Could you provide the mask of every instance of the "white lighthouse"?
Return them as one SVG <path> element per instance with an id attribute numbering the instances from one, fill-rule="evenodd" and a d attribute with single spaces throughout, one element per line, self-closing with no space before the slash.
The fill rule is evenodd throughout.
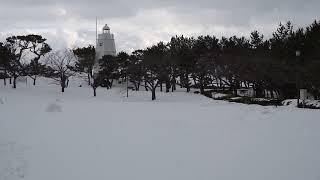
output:
<path id="1" fill-rule="evenodd" d="M 111 34 L 109 26 L 107 24 L 103 27 L 102 32 L 102 34 L 98 34 L 96 48 L 96 52 L 97 60 L 101 59 L 103 56 L 108 55 L 116 56 L 116 50 L 114 36 L 115 35 Z"/>

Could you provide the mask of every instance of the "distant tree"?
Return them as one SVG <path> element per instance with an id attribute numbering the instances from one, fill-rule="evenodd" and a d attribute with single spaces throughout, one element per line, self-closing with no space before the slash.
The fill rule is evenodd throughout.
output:
<path id="1" fill-rule="evenodd" d="M 167 46 L 162 42 L 158 43 L 158 44 L 146 49 L 143 54 L 142 62 L 143 64 L 143 80 L 145 81 L 145 85 L 147 89 L 151 91 L 152 95 L 152 100 L 156 100 L 156 90 L 158 86 L 162 83 L 165 64 L 165 60 L 167 52 Z"/>
<path id="2" fill-rule="evenodd" d="M 230 89 L 233 93 L 235 95 L 237 95 L 237 89 L 241 87 L 243 81 L 247 80 L 245 79 L 247 78 L 243 77 L 247 75 L 249 70 L 248 67 L 249 64 L 248 61 L 250 49 L 250 44 L 249 40 L 244 37 L 241 37 L 233 36 L 229 38 L 222 37 L 221 41 L 220 42 L 222 47 L 222 53 L 220 57 L 219 56 L 220 66 L 222 73 L 221 75 L 224 82 Z"/>
<path id="3" fill-rule="evenodd" d="M 94 46 L 89 45 L 88 47 L 85 47 L 74 49 L 73 52 L 77 58 L 76 67 L 77 70 L 81 72 L 85 72 L 87 75 L 88 81 L 88 85 L 91 85 L 91 79 L 93 78 L 93 74 L 92 72 L 95 61 L 95 50 Z"/>
<path id="4" fill-rule="evenodd" d="M 120 75 L 119 69 L 119 65 L 115 56 L 107 55 L 105 56 L 103 56 L 99 61 L 100 68 L 99 75 L 101 79 L 100 84 L 101 82 L 101 86 L 106 87 L 108 89 L 112 88 L 113 82 L 115 79 L 119 79 Z"/>
<path id="5" fill-rule="evenodd" d="M 39 35 L 27 35 L 26 38 L 28 39 L 26 40 L 30 42 L 30 50 L 33 54 L 35 56 L 31 61 L 30 65 L 27 67 L 29 67 L 29 71 L 28 75 L 33 79 L 33 85 L 36 85 L 36 82 L 37 76 L 41 74 L 42 71 L 43 73 L 43 66 L 39 61 L 41 57 L 43 57 L 52 50 L 50 46 L 45 42 L 46 40 L 46 39 Z"/>
<path id="6" fill-rule="evenodd" d="M 300 50 L 301 41 L 298 44 L 298 39 L 293 29 L 292 23 L 289 21 L 285 24 L 280 23 L 278 29 L 273 33 L 273 37 L 270 39 L 271 45 L 271 51 L 273 60 L 269 63 L 273 63 L 277 68 L 277 72 L 272 73 L 273 77 L 271 81 L 273 86 L 277 88 L 280 95 L 284 98 L 294 98 L 299 96 L 299 91 L 301 82 L 300 69 L 301 64 L 300 63 L 301 57 L 296 57 L 296 51 Z"/>
<path id="7" fill-rule="evenodd" d="M 286 61 L 290 59 L 290 57 L 295 56 L 295 50 L 288 48 L 290 47 L 290 40 L 292 37 L 294 33 L 292 24 L 289 20 L 285 25 L 281 23 L 280 23 L 278 28 L 277 28 L 276 32 L 273 33 L 273 37 L 270 39 L 271 43 L 271 45 L 272 53 L 277 57 L 283 62 L 286 63 Z"/>
<path id="8" fill-rule="evenodd" d="M 14 56 L 11 59 L 10 57 L 9 69 L 10 73 L 13 77 L 13 88 L 16 88 L 16 81 L 19 76 L 23 75 L 27 75 L 26 73 L 26 69 L 27 65 L 25 63 L 27 62 L 22 62 L 23 58 L 26 57 L 27 54 L 30 53 L 31 44 L 30 39 L 28 36 L 13 36 L 7 38 L 7 45 Z"/>
<path id="9" fill-rule="evenodd" d="M 300 47 L 302 53 L 301 54 L 301 60 L 304 62 L 301 62 L 303 68 L 303 72 L 301 72 L 305 74 L 304 80 L 302 80 L 306 83 L 304 84 L 308 89 L 310 91 L 319 99 L 320 97 L 320 47 L 320 21 L 314 21 L 312 24 L 307 27 L 306 27 L 304 35 L 305 35 L 305 40 L 303 44 L 302 43 L 298 44 Z"/>
<path id="10" fill-rule="evenodd" d="M 128 60 L 127 70 L 126 71 L 128 79 L 135 87 L 134 89 L 137 91 L 139 91 L 140 86 L 142 81 L 143 81 L 143 76 L 144 72 L 143 69 L 143 65 L 142 61 L 143 51 L 141 50 L 137 50 L 132 53 Z"/>
<path id="11" fill-rule="evenodd" d="M 64 92 L 66 87 L 67 87 L 67 82 L 69 78 L 70 77 L 75 75 L 76 74 L 75 69 L 76 58 L 72 51 L 73 50 L 66 49 L 63 51 L 50 52 L 46 58 L 46 62 L 47 66 L 49 66 L 52 72 L 50 78 L 51 78 L 60 84 L 61 88 L 61 92 Z"/>
<path id="12" fill-rule="evenodd" d="M 0 44 L 0 70 L 1 68 L 2 72 L 0 72 L 0 77 L 3 78 L 4 82 L 4 85 L 6 85 L 6 79 L 8 76 L 8 69 L 10 69 L 10 61 L 13 57 L 14 59 L 14 54 L 12 54 L 9 48 L 5 44 L 1 43 Z"/>
<path id="13" fill-rule="evenodd" d="M 129 58 L 129 54 L 128 54 L 125 52 L 119 52 L 116 58 L 117 60 L 119 74 L 119 78 L 122 80 L 127 80 L 128 73 L 127 70 L 128 72 Z"/>
<path id="14" fill-rule="evenodd" d="M 97 72 L 95 73 L 93 73 L 93 77 L 91 79 L 92 82 L 90 84 L 93 90 L 94 97 L 98 96 L 97 95 L 96 90 L 100 85 L 100 82 L 101 78 L 99 76 L 101 75 Z"/>
<path id="15" fill-rule="evenodd" d="M 250 54 L 248 58 L 248 67 L 249 71 L 245 77 L 248 82 L 252 84 L 252 87 L 255 91 L 255 96 L 260 98 L 265 96 L 264 91 L 265 89 L 269 89 L 272 93 L 274 90 L 270 85 L 271 82 L 269 77 L 271 69 L 270 70 L 268 65 L 271 61 L 270 50 L 270 42 L 264 40 L 264 36 L 262 34 L 257 31 L 253 31 L 250 35 L 250 46 L 251 44 Z"/>
<path id="16" fill-rule="evenodd" d="M 257 31 L 256 30 L 252 32 L 251 31 L 250 38 L 250 43 L 253 49 L 256 49 L 261 47 L 264 43 L 264 36 Z"/>
<path id="17" fill-rule="evenodd" d="M 203 94 L 205 93 L 204 88 L 211 83 L 212 83 L 213 79 L 214 71 L 215 67 L 213 66 L 215 65 L 214 61 L 216 60 L 220 53 L 220 48 L 219 41 L 216 37 L 212 36 L 199 36 L 195 41 L 195 43 L 192 50 L 193 50 L 194 55 L 195 59 L 194 60 L 194 64 L 192 74 L 192 76 L 197 84 L 198 84 L 200 89 L 200 93 Z"/>
<path id="18" fill-rule="evenodd" d="M 170 49 L 169 52 L 171 62 L 174 62 L 175 65 L 177 65 L 177 71 L 180 81 L 180 85 L 186 88 L 188 93 L 190 90 L 190 85 L 191 85 L 190 81 L 190 77 L 194 63 L 194 55 L 192 51 L 192 50 L 194 43 L 194 38 L 189 38 L 182 36 L 176 36 L 171 38 L 171 40 L 168 45 Z"/>

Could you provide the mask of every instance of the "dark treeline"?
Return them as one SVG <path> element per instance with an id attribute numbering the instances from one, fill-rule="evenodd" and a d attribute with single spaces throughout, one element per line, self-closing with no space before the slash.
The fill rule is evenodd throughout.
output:
<path id="1" fill-rule="evenodd" d="M 291 22 L 280 24 L 270 39 L 265 39 L 264 35 L 255 30 L 251 33 L 249 38 L 235 36 L 218 38 L 214 36 L 206 36 L 192 37 L 178 36 L 172 37 L 168 43 L 160 42 L 148 48 L 134 51 L 130 55 L 122 51 L 116 56 L 105 56 L 99 60 L 99 66 L 95 66 L 95 50 L 92 46 L 74 49 L 73 54 L 79 59 L 73 64 L 68 63 L 67 69 L 87 73 L 88 84 L 92 86 L 95 95 L 97 86 L 112 88 L 115 79 L 123 82 L 128 80 L 137 91 L 143 88 L 152 93 L 152 100 L 156 99 L 156 89 L 167 92 L 174 92 L 178 86 L 189 92 L 191 88 L 197 88 L 201 94 L 205 94 L 207 89 L 212 89 L 224 91 L 237 95 L 237 88 L 253 88 L 255 92 L 255 97 L 267 97 L 266 92 L 269 92 L 269 97 L 282 99 L 297 98 L 299 89 L 307 89 L 318 99 L 320 95 L 320 22 L 316 20 L 310 25 L 304 28 L 294 29 Z M 25 50 L 23 45 L 24 41 L 16 37 L 7 38 L 7 43 L 1 44 L 1 52 L 0 67 L 4 67 L 5 73 L 1 76 L 16 77 L 24 74 L 34 78 L 41 73 L 37 59 L 52 50 L 41 36 L 40 40 L 33 43 L 36 47 L 33 51 L 28 47 L 27 49 L 36 55 L 32 63 L 25 65 L 20 63 L 21 51 Z M 21 47 L 16 50 L 13 48 L 16 44 Z M 30 66 L 29 71 L 25 70 L 24 66 Z M 13 61 L 6 61 L 6 59 L 16 59 Z"/>
<path id="2" fill-rule="evenodd" d="M 254 88 L 256 97 L 266 97 L 265 91 L 270 92 L 271 98 L 279 98 L 283 99 L 292 98 L 297 98 L 298 94 L 298 90 L 302 88 L 306 89 L 319 99 L 320 91 L 320 25 L 318 21 L 314 21 L 312 24 L 305 28 L 301 28 L 294 30 L 290 21 L 285 24 L 280 24 L 270 39 L 264 39 L 263 35 L 257 31 L 253 31 L 250 35 L 250 38 L 234 36 L 228 38 L 224 37 L 219 39 L 214 36 L 200 36 L 196 38 L 192 37 L 178 36 L 173 37 L 168 43 L 160 42 L 152 46 L 142 50 L 136 50 L 131 55 L 121 52 L 117 57 L 107 56 L 100 60 L 100 77 L 108 87 L 112 87 L 112 80 L 120 78 L 129 80 L 134 86 L 134 90 L 139 90 L 141 86 L 152 92 L 152 99 L 156 99 L 155 92 L 157 88 L 167 92 L 175 90 L 177 85 L 186 88 L 187 93 L 192 88 L 199 88 L 200 94 L 205 94 L 206 88 L 221 90 L 225 90 L 237 95 L 237 89 L 242 88 Z"/>

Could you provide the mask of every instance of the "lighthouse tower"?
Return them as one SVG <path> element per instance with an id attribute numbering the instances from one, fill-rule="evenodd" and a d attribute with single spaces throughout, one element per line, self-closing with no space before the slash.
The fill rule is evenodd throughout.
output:
<path id="1" fill-rule="evenodd" d="M 116 50 L 114 36 L 115 35 L 111 34 L 109 26 L 107 24 L 103 27 L 102 32 L 102 34 L 98 34 L 97 40 L 96 49 L 97 60 L 101 59 L 103 56 L 108 55 L 116 56 Z"/>

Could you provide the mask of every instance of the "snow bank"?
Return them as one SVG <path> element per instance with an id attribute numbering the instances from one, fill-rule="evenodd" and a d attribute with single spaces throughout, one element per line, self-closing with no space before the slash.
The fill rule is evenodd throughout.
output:
<path id="1" fill-rule="evenodd" d="M 233 97 L 229 99 L 233 100 L 238 100 L 243 98 L 241 97 Z"/>
<path id="2" fill-rule="evenodd" d="M 305 104 L 304 105 L 306 108 L 313 109 L 320 109 L 320 100 L 305 100 Z M 289 99 L 282 102 L 282 104 L 286 106 L 293 107 L 297 107 L 297 99 Z M 299 107 L 302 107 L 303 105 L 303 101 L 301 99 L 299 102 Z"/>
<path id="3" fill-rule="evenodd" d="M 305 102 L 305 106 L 308 107 L 316 109 L 320 109 L 320 101 L 318 100 L 306 100 Z"/>
<path id="4" fill-rule="evenodd" d="M 212 98 L 217 99 L 225 97 L 230 95 L 226 94 L 220 93 L 212 92 Z"/>

